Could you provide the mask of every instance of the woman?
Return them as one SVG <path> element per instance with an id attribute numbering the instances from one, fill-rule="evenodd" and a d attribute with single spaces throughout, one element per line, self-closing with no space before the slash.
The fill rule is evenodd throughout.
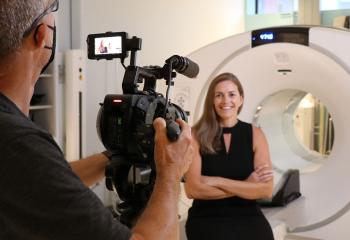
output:
<path id="1" fill-rule="evenodd" d="M 100 43 L 100 45 L 98 49 L 99 51 L 99 53 L 107 53 L 108 51 L 106 46 L 104 46 L 104 40 L 102 39 Z"/>
<path id="2" fill-rule="evenodd" d="M 244 240 L 257 239 L 269 240 L 273 238 L 271 227 L 261 211 L 255 200 L 257 199 L 271 197 L 273 189 L 273 176 L 267 141 L 261 129 L 241 121 L 237 117 L 242 108 L 244 97 L 243 89 L 238 79 L 232 73 L 221 73 L 211 83 L 206 97 L 203 115 L 193 128 L 194 139 L 193 144 L 195 155 L 189 170 L 186 174 L 185 187 L 187 196 L 194 199 L 193 204 L 189 211 L 186 226 L 186 233 L 189 240 L 221 240 L 240 239 Z"/>

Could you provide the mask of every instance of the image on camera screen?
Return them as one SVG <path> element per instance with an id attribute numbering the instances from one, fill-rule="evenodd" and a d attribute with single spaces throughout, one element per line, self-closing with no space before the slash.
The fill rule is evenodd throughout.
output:
<path id="1" fill-rule="evenodd" d="M 112 54 L 118 54 L 122 53 L 122 37 L 118 36 L 113 36 L 115 37 L 107 37 L 95 38 L 95 55 Z"/>

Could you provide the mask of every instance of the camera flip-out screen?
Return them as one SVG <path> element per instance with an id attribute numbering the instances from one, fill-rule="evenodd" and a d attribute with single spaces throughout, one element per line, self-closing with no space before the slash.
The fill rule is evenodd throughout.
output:
<path id="1" fill-rule="evenodd" d="M 124 58 L 127 56 L 127 52 L 125 48 L 126 32 L 106 32 L 108 33 L 96 34 L 92 34 L 88 35 L 87 41 L 88 45 L 88 59 L 103 59 Z"/>

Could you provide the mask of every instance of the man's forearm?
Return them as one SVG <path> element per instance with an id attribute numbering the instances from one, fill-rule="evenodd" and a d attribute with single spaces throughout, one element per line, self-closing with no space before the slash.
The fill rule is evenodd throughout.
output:
<path id="1" fill-rule="evenodd" d="M 103 179 L 105 172 L 105 168 L 108 162 L 108 158 L 105 155 L 101 154 L 95 154 L 91 156 L 83 159 L 71 162 L 70 163 L 70 167 L 71 165 L 73 171 L 77 174 L 84 183 L 85 185 L 89 187 L 101 180 Z"/>
<path id="2" fill-rule="evenodd" d="M 132 240 L 141 239 L 163 240 L 166 239 L 172 240 L 178 239 L 179 234 L 178 211 L 178 201 L 180 185 L 178 180 L 170 179 L 167 177 L 157 179 L 151 197 L 148 202 L 147 206 L 132 230 L 133 232 Z"/>

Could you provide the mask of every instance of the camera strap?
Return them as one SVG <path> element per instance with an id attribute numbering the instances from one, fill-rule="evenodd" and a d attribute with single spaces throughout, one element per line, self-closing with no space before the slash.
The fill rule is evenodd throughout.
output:
<path id="1" fill-rule="evenodd" d="M 156 99 L 149 105 L 149 109 L 148 107 L 146 114 L 145 123 L 147 125 L 152 125 L 154 120 L 155 114 L 158 104 L 159 103 L 165 104 L 160 101 L 164 99 Z"/>

